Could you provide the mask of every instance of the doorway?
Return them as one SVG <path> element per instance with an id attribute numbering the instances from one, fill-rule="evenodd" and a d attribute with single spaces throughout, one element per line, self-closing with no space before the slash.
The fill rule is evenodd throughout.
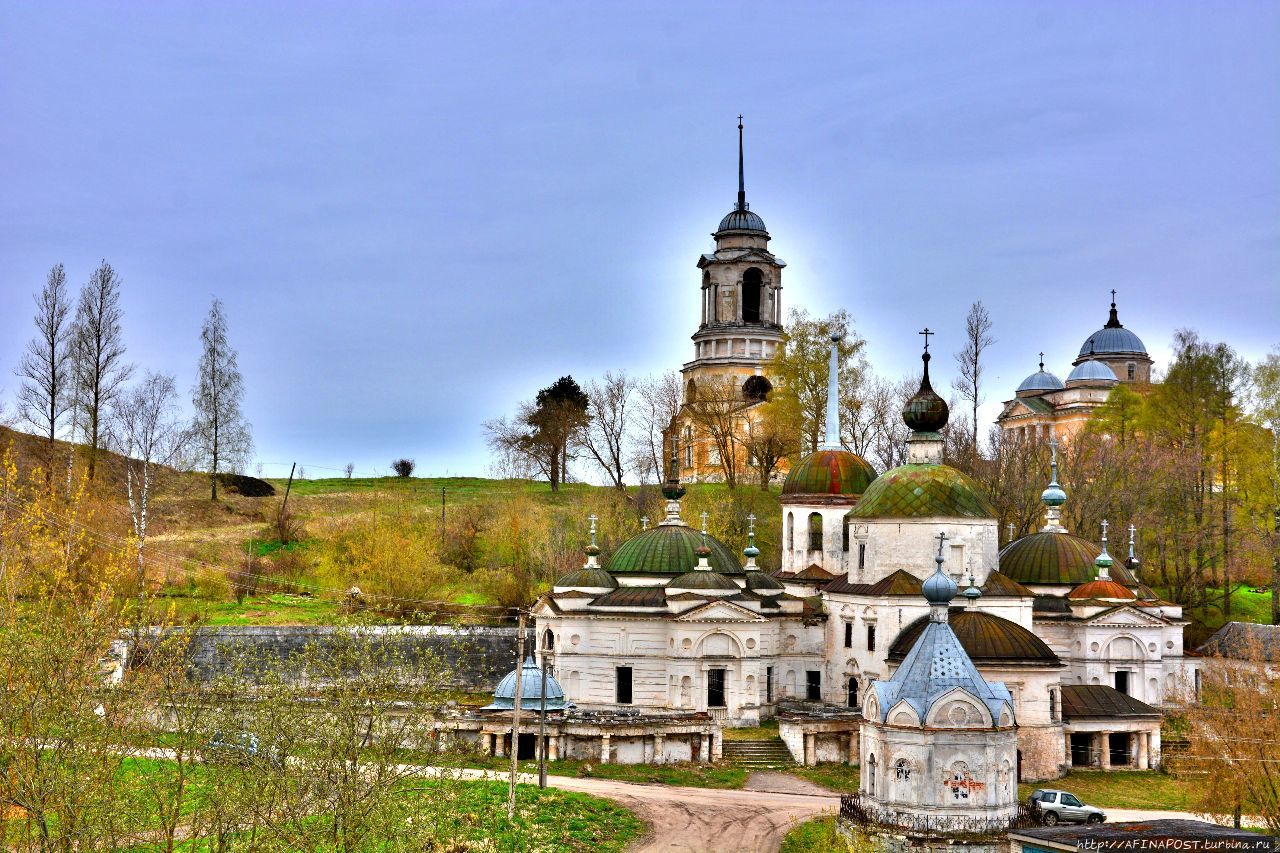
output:
<path id="1" fill-rule="evenodd" d="M 707 707 L 712 708 L 725 708 L 725 669 L 708 669 L 707 688 Z"/>

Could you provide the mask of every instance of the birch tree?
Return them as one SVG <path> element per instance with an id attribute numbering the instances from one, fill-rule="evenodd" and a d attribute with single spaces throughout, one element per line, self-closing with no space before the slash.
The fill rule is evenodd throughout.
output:
<path id="1" fill-rule="evenodd" d="M 201 334 L 203 350 L 198 367 L 198 379 L 193 392 L 195 415 L 192 427 L 193 449 L 198 461 L 209 474 L 212 500 L 217 500 L 218 474 L 243 463 L 252 451 L 252 439 L 249 425 L 241 409 L 244 391 L 243 379 L 238 367 L 237 353 L 228 342 L 226 321 L 220 300 L 215 299 L 205 320 Z"/>
<path id="2" fill-rule="evenodd" d="M 971 437 L 973 450 L 976 457 L 978 441 L 978 411 L 984 399 L 982 392 L 982 378 L 985 366 L 983 360 L 986 350 L 996 342 L 991 330 L 993 324 L 989 313 L 980 300 L 973 303 L 966 317 L 966 335 L 964 347 L 953 355 L 959 374 L 952 382 L 952 386 L 971 406 Z"/>
<path id="3" fill-rule="evenodd" d="M 132 373 L 133 367 L 126 363 L 122 332 L 123 313 L 120 307 L 120 279 L 109 263 L 103 260 L 80 292 L 72 334 L 71 348 L 73 413 L 83 440 L 89 449 L 87 475 L 91 480 L 95 477 L 97 456 L 106 433 L 106 415 Z"/>
<path id="4" fill-rule="evenodd" d="M 145 551 L 150 515 L 150 505 L 156 477 L 160 470 L 173 462 L 182 445 L 183 432 L 178 419 L 176 386 L 172 376 L 148 372 L 141 382 L 116 398 L 112 410 L 112 431 L 114 448 L 124 457 L 126 494 L 134 536 L 137 579 L 140 597 L 145 584 Z"/>
<path id="5" fill-rule="evenodd" d="M 62 263 L 50 268 L 44 287 L 36 297 L 35 336 L 29 343 L 16 372 L 21 381 L 17 394 L 18 412 L 21 419 L 46 438 L 48 443 L 48 459 L 45 472 L 46 479 L 51 476 L 54 443 L 69 401 L 71 333 L 70 302 L 66 289 L 66 276 Z"/>
<path id="6" fill-rule="evenodd" d="M 636 390 L 636 381 L 623 373 L 606 372 L 602 380 L 591 380 L 586 389 L 590 419 L 582 432 L 581 443 L 594 463 L 606 476 L 615 489 L 625 489 L 625 478 L 631 467 L 628 455 L 630 410 Z"/>
<path id="7" fill-rule="evenodd" d="M 647 378 L 638 384 L 637 397 L 638 425 L 633 434 L 633 468 L 645 482 L 660 482 L 665 478 L 666 469 L 664 438 L 665 432 L 669 429 L 680 408 L 681 389 L 680 378 L 674 371 L 667 371 Z"/>

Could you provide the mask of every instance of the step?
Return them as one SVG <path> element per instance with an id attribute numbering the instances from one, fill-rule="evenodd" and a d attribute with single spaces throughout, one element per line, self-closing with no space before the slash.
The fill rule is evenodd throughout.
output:
<path id="1" fill-rule="evenodd" d="M 765 768 L 789 765 L 794 763 L 789 751 L 779 737 L 768 740 L 760 741 L 739 741 L 727 740 L 723 741 L 723 759 L 737 765 L 750 768 Z"/>

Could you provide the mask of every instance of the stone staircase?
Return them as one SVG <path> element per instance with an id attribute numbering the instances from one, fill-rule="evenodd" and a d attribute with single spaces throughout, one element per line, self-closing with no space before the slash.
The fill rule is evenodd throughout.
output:
<path id="1" fill-rule="evenodd" d="M 788 749 L 779 737 L 766 740 L 731 740 L 726 738 L 723 742 L 723 759 L 729 763 L 749 769 L 765 769 L 791 766 L 795 764 Z"/>

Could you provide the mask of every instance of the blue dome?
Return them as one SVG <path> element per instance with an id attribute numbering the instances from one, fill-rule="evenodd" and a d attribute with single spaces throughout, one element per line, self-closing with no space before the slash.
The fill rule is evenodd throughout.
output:
<path id="1" fill-rule="evenodd" d="M 767 229 L 761 217 L 747 209 L 739 209 L 735 208 L 721 220 L 716 233 L 739 230 L 754 231 L 767 234 Z"/>
<path id="2" fill-rule="evenodd" d="M 1050 391 L 1061 390 L 1065 387 L 1062 381 L 1054 375 L 1041 369 L 1023 380 L 1016 392 L 1033 391 Z"/>
<path id="3" fill-rule="evenodd" d="M 531 656 L 526 658 L 521 669 L 521 710 L 539 711 L 541 707 L 542 670 Z M 516 672 L 513 670 L 502 679 L 494 693 L 494 701 L 483 710 L 512 710 L 514 706 L 516 679 Z M 546 679 L 547 693 L 546 706 L 548 710 L 562 710 L 571 705 L 565 701 L 565 695 L 561 686 L 549 670 Z"/>
<path id="4" fill-rule="evenodd" d="M 1081 347 L 1078 356 L 1082 358 L 1087 358 L 1093 355 L 1128 353 L 1134 353 L 1147 354 L 1145 346 L 1139 337 L 1131 331 L 1123 327 L 1104 327 L 1096 332 L 1087 339 Z"/>
<path id="5" fill-rule="evenodd" d="M 932 604 L 940 605 L 950 602 L 956 595 L 958 588 L 957 584 L 939 569 L 925 580 L 922 586 L 923 596 Z"/>
<path id="6" fill-rule="evenodd" d="M 1115 383 L 1119 381 L 1112 369 L 1104 363 L 1093 359 L 1087 359 L 1078 364 L 1071 372 L 1067 378 L 1067 382 L 1102 382 Z"/>

